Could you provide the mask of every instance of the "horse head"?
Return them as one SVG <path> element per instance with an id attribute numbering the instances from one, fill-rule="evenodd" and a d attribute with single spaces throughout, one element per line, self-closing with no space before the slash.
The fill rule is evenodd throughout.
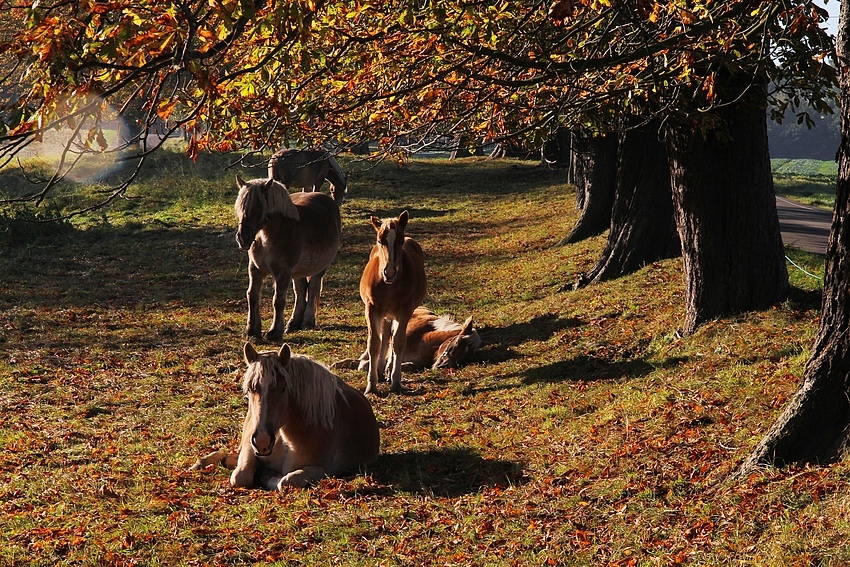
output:
<path id="1" fill-rule="evenodd" d="M 245 424 L 251 424 L 252 430 L 250 440 L 254 454 L 258 457 L 268 457 L 273 453 L 284 416 L 286 389 L 285 371 L 291 357 L 290 347 L 286 343 L 276 352 L 258 353 L 251 343 L 245 343 L 243 350 L 245 361 L 248 365 L 243 382 L 243 390 L 248 400 L 248 416 Z"/>
<path id="2" fill-rule="evenodd" d="M 238 223 L 236 235 L 236 240 L 241 250 L 250 250 L 257 234 L 266 224 L 268 220 L 268 213 L 267 198 L 269 191 L 275 184 L 274 179 L 257 179 L 246 182 L 237 174 L 236 181 L 239 191 L 235 206 Z"/>
<path id="3" fill-rule="evenodd" d="M 400 272 L 403 258 L 402 249 L 405 237 L 404 232 L 409 219 L 409 213 L 405 210 L 396 218 L 382 220 L 375 216 L 371 216 L 371 222 L 377 233 L 377 244 L 380 262 L 379 267 L 382 280 L 386 284 L 392 284 Z"/>
<path id="4" fill-rule="evenodd" d="M 464 323 L 459 333 L 441 344 L 436 353 L 433 369 L 448 368 L 457 368 L 465 360 L 470 357 L 481 344 L 481 339 L 478 333 L 473 326 L 473 319 L 471 315 Z"/>

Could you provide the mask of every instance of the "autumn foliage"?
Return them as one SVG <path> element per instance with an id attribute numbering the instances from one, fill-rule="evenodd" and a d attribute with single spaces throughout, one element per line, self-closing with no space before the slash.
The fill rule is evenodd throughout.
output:
<path id="1" fill-rule="evenodd" d="M 281 144 L 329 143 L 342 146 L 364 140 L 378 140 L 382 147 L 417 149 L 441 136 L 462 136 L 480 143 L 518 135 L 538 142 L 560 125 L 601 124 L 623 113 L 711 117 L 704 112 L 738 94 L 718 89 L 717 73 L 744 73 L 802 93 L 821 112 L 835 78 L 829 63 L 832 44 L 819 27 L 826 13 L 809 2 L 696 1 L 692 2 L 562 0 L 551 5 L 500 0 L 478 4 L 463 2 L 351 2 L 226 0 L 187 2 L 85 0 L 72 2 L 0 2 L 5 18 L 18 23 L 0 46 L 8 73 L 4 84 L 21 96 L 14 104 L 21 112 L 8 123 L 7 153 L 14 153 L 17 141 L 62 123 L 74 129 L 83 117 L 93 117 L 86 138 L 93 149 L 102 150 L 101 119 L 106 109 L 141 108 L 137 120 L 150 127 L 159 120 L 192 133 L 189 151 L 277 148 Z"/>

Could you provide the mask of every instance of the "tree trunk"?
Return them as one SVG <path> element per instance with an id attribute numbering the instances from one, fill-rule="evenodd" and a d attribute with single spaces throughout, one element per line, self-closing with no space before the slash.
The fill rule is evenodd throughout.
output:
<path id="1" fill-rule="evenodd" d="M 576 190 L 576 208 L 581 211 L 581 216 L 572 230 L 563 240 L 562 244 L 574 243 L 600 234 L 609 228 L 613 206 L 616 182 L 617 136 L 612 134 L 599 135 L 595 136 L 588 132 L 576 132 L 573 137 L 573 160 L 572 175 Z"/>
<path id="2" fill-rule="evenodd" d="M 480 156 L 485 155 L 480 144 L 475 146 L 471 152 L 470 148 L 469 139 L 466 135 L 458 135 L 453 138 L 452 142 L 452 146 L 449 159 L 453 160 L 458 158 L 474 156 Z"/>
<path id="3" fill-rule="evenodd" d="M 717 317 L 766 308 L 783 300 L 787 294 L 789 285 L 778 219 L 769 156 L 764 105 L 765 89 L 748 81 L 741 89 L 749 88 L 736 105 L 716 111 L 728 128 L 724 133 L 731 137 L 732 143 L 718 139 L 719 132 L 702 133 L 698 130 L 676 123 L 669 128 L 667 138 L 676 221 L 682 248 L 686 290 L 686 311 L 682 334 L 690 334 L 701 324 Z"/>
<path id="4" fill-rule="evenodd" d="M 571 163 L 571 148 L 572 138 L 571 131 L 564 127 L 559 127 L 544 143 L 540 151 L 542 165 L 554 168 L 568 168 Z"/>
<path id="5" fill-rule="evenodd" d="M 488 156 L 490 159 L 511 158 L 517 158 L 525 160 L 534 158 L 534 152 L 525 148 L 518 142 L 514 140 L 506 140 L 495 144 L 495 145 Z"/>
<path id="6" fill-rule="evenodd" d="M 647 264 L 661 259 L 673 257 L 681 253 L 681 249 L 674 219 L 669 163 L 664 145 L 658 138 L 658 123 L 654 120 L 650 125 L 625 131 L 620 136 L 618 147 L 616 190 L 607 245 L 595 267 L 580 278 L 577 287 L 612 279 L 634 272 Z"/>
<path id="7" fill-rule="evenodd" d="M 792 400 L 739 470 L 739 474 L 744 475 L 761 465 L 771 464 L 780 465 L 791 463 L 823 463 L 832 461 L 845 454 L 850 436 L 850 326 L 850 202 L 850 70 L 843 64 L 840 68 L 841 100 L 841 140 L 839 150 L 839 168 L 836 189 L 836 200 L 826 259 L 821 316 L 817 335 L 804 374 L 801 386 Z M 850 49 L 850 2 L 843 0 L 841 6 L 838 41 L 839 54 L 847 54 Z"/>

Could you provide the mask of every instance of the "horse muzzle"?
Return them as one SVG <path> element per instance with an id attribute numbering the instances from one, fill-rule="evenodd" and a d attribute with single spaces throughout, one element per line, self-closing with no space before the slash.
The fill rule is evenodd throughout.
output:
<path id="1" fill-rule="evenodd" d="M 241 232 L 236 232 L 236 241 L 240 249 L 244 251 L 250 250 L 251 246 L 254 240 L 252 237 L 250 240 L 244 237 Z"/>
<path id="2" fill-rule="evenodd" d="M 385 284 L 390 284 L 394 283 L 399 272 L 397 270 L 387 267 L 381 272 L 382 280 Z"/>
<path id="3" fill-rule="evenodd" d="M 276 442 L 276 436 L 265 433 L 257 434 L 255 433 L 251 438 L 251 444 L 254 454 L 258 457 L 267 457 L 271 455 L 274 449 Z"/>
<path id="4" fill-rule="evenodd" d="M 444 369 L 457 368 L 458 366 L 457 361 L 447 356 L 438 358 L 432 367 L 432 369 Z"/>

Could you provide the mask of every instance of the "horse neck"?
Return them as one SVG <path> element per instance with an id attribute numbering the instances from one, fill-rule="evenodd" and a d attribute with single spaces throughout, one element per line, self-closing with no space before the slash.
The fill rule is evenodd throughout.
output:
<path id="1" fill-rule="evenodd" d="M 346 183 L 345 176 L 336 160 L 332 157 L 328 157 L 329 168 L 327 174 L 328 181 L 336 188 L 345 189 Z"/>
<path id="2" fill-rule="evenodd" d="M 266 214 L 269 215 L 276 213 L 281 215 L 285 218 L 289 218 L 295 220 L 300 220 L 300 215 L 297 208 L 283 185 L 274 185 L 268 192 L 266 196 Z"/>
<path id="3" fill-rule="evenodd" d="M 294 409 L 293 416 L 293 421 L 296 415 L 303 419 L 303 425 L 309 427 L 316 426 L 328 429 L 332 428 L 335 413 L 336 399 L 340 387 L 336 378 L 329 370 L 307 357 L 297 355 L 293 355 L 289 363 L 290 368 L 287 383 L 288 398 Z M 295 423 L 290 420 L 290 427 Z"/>
<path id="4" fill-rule="evenodd" d="M 452 339 L 458 335 L 461 329 L 459 328 L 455 330 L 432 330 L 423 334 L 422 341 L 431 345 L 435 348 L 437 348 L 445 342 Z"/>

